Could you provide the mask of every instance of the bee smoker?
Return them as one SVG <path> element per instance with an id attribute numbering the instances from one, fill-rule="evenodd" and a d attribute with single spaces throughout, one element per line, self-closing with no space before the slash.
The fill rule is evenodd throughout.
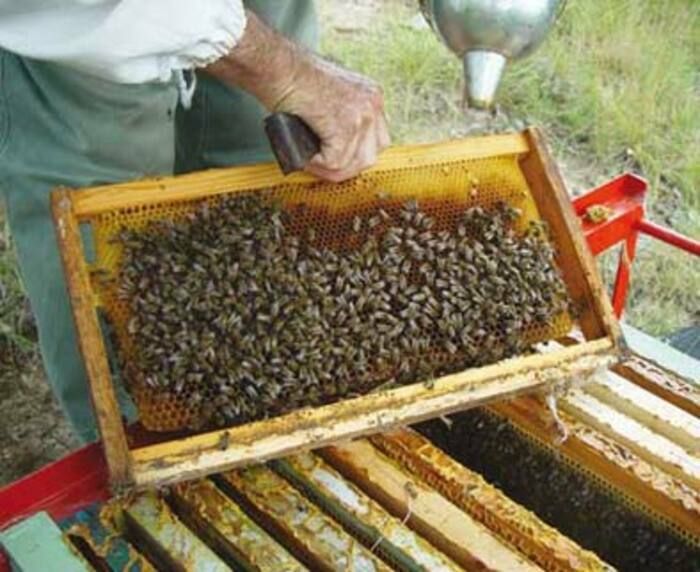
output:
<path id="1" fill-rule="evenodd" d="M 449 49 L 462 59 L 464 68 L 466 100 L 471 107 L 485 109 L 492 105 L 500 80 L 507 62 L 526 55 L 531 52 L 541 43 L 565 4 L 565 0 L 420 0 L 421 8 L 425 18 Z"/>

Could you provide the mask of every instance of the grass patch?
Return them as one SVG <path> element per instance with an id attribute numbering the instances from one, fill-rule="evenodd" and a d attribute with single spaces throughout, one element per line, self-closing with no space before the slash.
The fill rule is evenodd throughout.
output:
<path id="1" fill-rule="evenodd" d="M 430 30 L 416 30 L 410 23 L 417 9 L 402 2 L 385 2 L 370 28 L 349 33 L 325 30 L 322 47 L 333 58 L 378 80 L 384 88 L 394 142 L 437 140 L 476 131 L 519 127 L 524 123 L 545 125 L 558 158 L 586 173 L 585 182 L 574 186 L 577 191 L 626 170 L 634 170 L 650 180 L 649 209 L 652 217 L 691 236 L 700 237 L 700 53 L 700 4 L 692 0 L 667 2 L 624 0 L 612 3 L 605 0 L 572 0 L 543 46 L 530 57 L 508 67 L 497 99 L 507 118 L 473 126 L 474 117 L 461 112 L 462 69 L 458 60 L 443 47 Z M 700 323 L 700 267 L 689 256 L 655 241 L 643 240 L 639 246 L 632 288 L 628 302 L 627 321 L 653 335 L 665 335 L 680 327 Z M 615 266 L 610 256 L 600 261 L 608 275 Z"/>
<path id="2" fill-rule="evenodd" d="M 700 113 L 699 69 L 700 63 L 700 4 L 693 1 L 655 2 L 589 0 L 571 2 L 546 44 L 535 56 L 511 67 L 504 80 L 500 96 L 502 105 L 555 128 L 561 144 L 584 145 L 587 153 L 602 163 L 618 163 L 623 156 L 631 158 L 652 184 L 652 191 L 661 196 L 669 186 L 677 185 L 689 208 L 700 208 Z"/>
<path id="3" fill-rule="evenodd" d="M 700 290 L 700 261 L 675 248 L 657 241 L 652 238 L 643 236 L 639 239 L 625 313 L 624 320 L 657 337 L 665 337 L 684 326 L 700 323 L 700 304 L 698 298 Z M 608 291 L 612 292 L 619 256 L 619 249 L 615 248 L 598 257 L 598 264 Z"/>
<path id="4" fill-rule="evenodd" d="M 349 68 L 376 79 L 384 89 L 386 109 L 394 142 L 434 140 L 449 136 L 449 131 L 464 121 L 460 106 L 461 88 L 461 65 L 438 41 L 430 30 L 416 30 L 409 23 L 415 12 L 396 2 L 385 2 L 382 6 L 374 23 L 370 28 L 350 33 L 338 33 L 331 29 L 323 29 L 322 52 Z"/>
<path id="5" fill-rule="evenodd" d="M 32 319 L 28 307 L 28 303 L 19 276 L 16 258 L 11 243 L 7 226 L 4 222 L 2 209 L 0 207 L 0 369 L 7 366 L 14 366 L 21 363 L 30 356 L 36 356 L 36 338 Z"/>

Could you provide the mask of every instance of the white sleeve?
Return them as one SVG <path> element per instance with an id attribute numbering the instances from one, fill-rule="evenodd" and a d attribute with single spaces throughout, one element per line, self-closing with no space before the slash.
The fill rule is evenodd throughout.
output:
<path id="1" fill-rule="evenodd" d="M 61 63 L 89 74 L 120 83 L 139 83 L 157 80 L 168 81 L 174 72 L 203 66 L 223 56 L 234 47 L 245 31 L 246 18 L 242 0 L 0 0 L 0 47 L 27 57 Z"/>

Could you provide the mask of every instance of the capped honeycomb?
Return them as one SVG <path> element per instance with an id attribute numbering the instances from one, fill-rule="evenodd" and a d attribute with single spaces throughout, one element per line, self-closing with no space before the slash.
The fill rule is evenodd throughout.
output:
<path id="1" fill-rule="evenodd" d="M 271 340 L 286 340 L 283 327 L 273 335 L 246 338 L 248 322 L 230 339 L 220 332 L 234 332 L 237 325 L 216 314 L 202 313 L 213 326 L 204 333 L 177 329 L 189 321 L 188 315 L 202 310 L 187 292 L 179 302 L 162 300 L 153 326 L 142 319 L 159 300 L 133 301 L 134 292 L 150 300 L 167 281 L 176 292 L 178 276 L 190 276 L 193 268 L 175 268 L 171 278 L 161 278 L 163 250 L 143 250 L 143 244 L 159 242 L 157 236 L 172 234 L 172 245 L 184 249 L 177 235 L 186 229 L 192 251 L 182 259 L 196 264 L 199 256 L 207 273 L 207 249 L 220 250 L 215 237 L 207 235 L 207 228 L 221 228 L 220 216 L 232 216 L 231 226 L 244 224 L 236 218 L 237 204 L 249 221 L 261 212 L 260 227 L 279 217 L 284 233 L 278 266 L 286 269 L 299 250 L 312 249 L 311 262 L 355 260 L 373 244 L 373 249 L 401 225 L 409 224 L 432 237 L 453 242 L 465 233 L 488 246 L 489 235 L 481 236 L 484 217 L 501 215 L 511 236 L 547 241 L 537 210 L 515 155 L 373 171 L 340 185 L 317 182 L 288 183 L 259 190 L 239 191 L 196 200 L 160 203 L 103 212 L 92 219 L 96 253 L 92 284 L 113 328 L 127 385 L 145 428 L 160 431 L 233 424 L 284 413 L 294 406 L 313 406 L 398 383 L 420 382 L 474 365 L 484 365 L 490 337 L 504 343 L 505 333 L 491 330 L 477 334 L 473 355 L 465 356 L 443 335 L 444 323 L 437 317 L 433 322 L 435 330 L 423 346 L 413 347 L 398 337 L 387 351 L 393 358 L 376 362 L 375 357 L 354 353 L 351 361 L 368 360 L 371 366 L 319 380 L 297 363 L 295 373 L 311 380 L 295 392 L 290 380 L 276 379 L 276 372 L 261 379 L 238 373 L 231 375 L 212 357 L 212 370 L 182 370 L 183 375 L 165 375 L 181 357 L 178 347 L 144 358 L 145 340 L 157 338 L 162 328 L 179 330 L 175 337 L 191 360 L 207 363 L 209 353 L 232 353 L 232 371 L 250 361 L 238 348 L 248 342 L 262 361 L 275 354 L 280 368 L 271 371 L 269 363 L 253 365 L 257 371 L 273 372 L 303 360 L 295 354 L 276 355 Z M 557 310 L 523 322 L 516 344 L 509 340 L 510 352 L 493 353 L 494 360 L 525 351 L 528 345 L 561 336 L 571 330 L 572 320 L 564 305 L 558 305 Z M 221 273 L 232 272 L 231 282 L 247 291 L 229 292 L 228 297 L 243 297 L 258 316 L 266 316 L 258 286 L 233 277 L 247 248 L 217 254 Z M 275 269 L 252 236 L 247 255 L 256 257 L 267 282 Z M 225 294 L 220 291 L 226 276 L 202 282 L 202 305 Z M 405 289 L 425 281 L 425 269 L 416 263 L 408 268 Z M 251 401 L 236 397 L 242 388 L 268 406 L 248 411 Z M 312 324 L 298 338 L 330 335 Z M 386 260 L 375 269 L 382 291 Z M 368 321 L 367 337 L 375 336 L 376 326 Z M 411 316 L 393 316 L 394 323 L 411 321 Z M 150 272 L 133 273 L 134 264 Z M 361 348 L 363 339 L 354 338 L 354 345 Z M 535 314 L 538 308 L 522 308 Z M 219 289 L 206 294 L 208 286 Z M 135 252 L 144 259 L 135 262 Z M 338 296 L 330 286 L 329 296 Z"/>

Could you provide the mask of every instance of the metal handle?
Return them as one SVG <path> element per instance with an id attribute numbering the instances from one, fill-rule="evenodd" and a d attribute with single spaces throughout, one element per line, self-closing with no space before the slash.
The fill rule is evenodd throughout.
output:
<path id="1" fill-rule="evenodd" d="M 320 139 L 312 129 L 297 115 L 286 113 L 276 113 L 267 117 L 264 122 L 265 131 L 280 168 L 285 175 L 295 171 L 303 170 L 310 159 L 320 151 L 321 145 Z"/>

